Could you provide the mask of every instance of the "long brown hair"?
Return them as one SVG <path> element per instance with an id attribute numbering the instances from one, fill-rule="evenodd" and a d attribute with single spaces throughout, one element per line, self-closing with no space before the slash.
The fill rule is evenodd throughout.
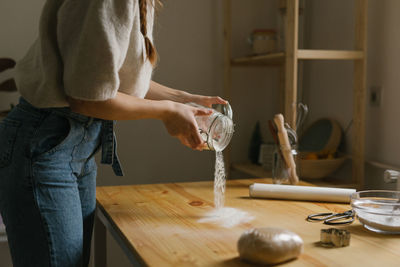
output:
<path id="1" fill-rule="evenodd" d="M 157 51 L 155 47 L 148 37 L 147 34 L 147 8 L 149 3 L 155 8 L 154 4 L 155 5 L 161 6 L 161 1 L 159 0 L 138 0 L 139 2 L 140 18 L 140 30 L 145 40 L 146 53 L 149 60 L 153 66 L 155 66 L 157 62 L 158 56 Z"/>

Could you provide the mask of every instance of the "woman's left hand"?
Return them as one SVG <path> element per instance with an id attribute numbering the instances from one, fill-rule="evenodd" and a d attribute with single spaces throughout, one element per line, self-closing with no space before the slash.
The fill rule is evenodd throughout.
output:
<path id="1" fill-rule="evenodd" d="M 225 100 L 218 96 L 207 96 L 191 94 L 187 97 L 187 102 L 191 102 L 196 103 L 203 106 L 211 108 L 213 104 L 226 104 L 229 102 Z"/>
<path id="2" fill-rule="evenodd" d="M 218 96 L 206 96 L 188 93 L 188 92 L 170 88 L 153 81 L 151 81 L 150 87 L 145 97 L 146 99 L 155 100 L 168 100 L 184 104 L 192 102 L 203 106 L 211 108 L 213 104 L 227 104 L 227 101 Z"/>

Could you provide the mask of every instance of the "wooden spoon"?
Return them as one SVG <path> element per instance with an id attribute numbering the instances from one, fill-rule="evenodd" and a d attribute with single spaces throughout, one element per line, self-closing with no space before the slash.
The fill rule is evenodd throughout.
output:
<path id="1" fill-rule="evenodd" d="M 287 166 L 288 166 L 289 170 L 289 180 L 291 184 L 297 184 L 299 180 L 299 179 L 296 172 L 296 166 L 291 149 L 291 148 L 287 132 L 284 126 L 284 118 L 282 114 L 276 114 L 274 117 L 274 121 L 278 131 L 278 136 L 281 149 Z"/>

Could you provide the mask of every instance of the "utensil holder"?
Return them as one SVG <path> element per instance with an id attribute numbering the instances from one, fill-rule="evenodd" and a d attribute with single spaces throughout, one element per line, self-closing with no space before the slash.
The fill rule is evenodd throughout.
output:
<path id="1" fill-rule="evenodd" d="M 272 173 L 273 183 L 276 184 L 280 184 L 289 183 L 289 169 L 283 157 L 283 150 L 287 148 L 285 148 L 281 146 L 276 145 L 273 153 L 272 162 Z M 292 145 L 290 149 L 296 166 L 296 172 L 298 169 L 298 165 L 297 163 L 298 159 L 297 154 L 298 156 L 297 145 Z"/>

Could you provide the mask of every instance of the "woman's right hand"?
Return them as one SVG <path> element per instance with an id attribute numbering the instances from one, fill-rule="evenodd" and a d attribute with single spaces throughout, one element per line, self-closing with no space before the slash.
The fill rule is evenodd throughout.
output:
<path id="1" fill-rule="evenodd" d="M 162 120 L 167 130 L 170 135 L 179 139 L 181 143 L 191 148 L 196 150 L 200 150 L 204 147 L 204 143 L 200 135 L 198 126 L 194 116 L 207 116 L 211 114 L 212 110 L 204 108 L 198 108 L 183 104 L 175 102 L 169 101 L 165 101 L 167 108 L 167 112 L 164 113 Z"/>
<path id="2" fill-rule="evenodd" d="M 207 108 L 199 108 L 168 100 L 150 100 L 137 98 L 137 97 L 118 92 L 116 97 L 103 101 L 89 101 L 76 99 L 68 97 L 69 104 L 72 111 L 84 115 L 107 120 L 126 120 L 149 119 L 158 119 L 162 120 L 170 135 L 176 137 L 185 145 L 196 150 L 202 150 L 205 146 L 200 135 L 198 126 L 196 121 L 195 116 L 205 116 L 210 115 L 213 111 Z"/>

